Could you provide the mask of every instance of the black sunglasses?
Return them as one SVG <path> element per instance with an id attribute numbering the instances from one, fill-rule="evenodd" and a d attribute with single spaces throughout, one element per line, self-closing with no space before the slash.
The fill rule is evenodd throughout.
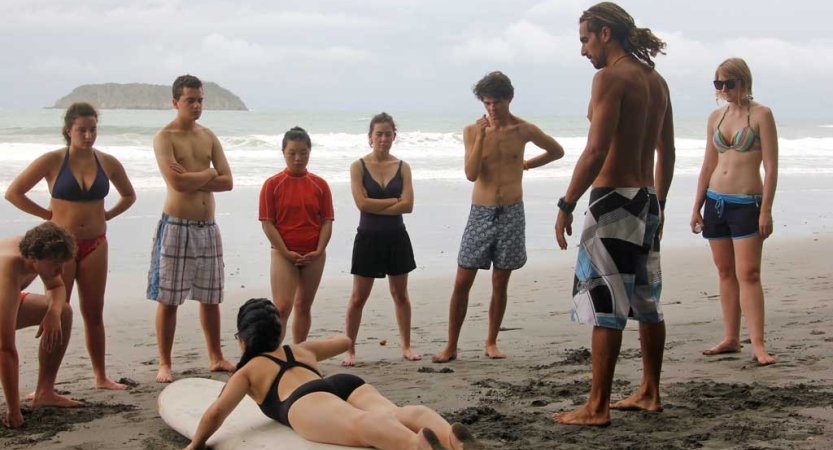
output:
<path id="1" fill-rule="evenodd" d="M 722 80 L 714 80 L 713 83 L 716 90 L 723 90 L 724 86 L 730 90 L 735 88 L 737 82 L 743 81 L 737 78 L 735 79 L 731 79 L 720 81 Z"/>

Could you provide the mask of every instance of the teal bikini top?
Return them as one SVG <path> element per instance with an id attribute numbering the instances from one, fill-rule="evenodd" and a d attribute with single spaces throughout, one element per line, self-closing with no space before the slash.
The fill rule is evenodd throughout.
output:
<path id="1" fill-rule="evenodd" d="M 724 137 L 720 130 L 721 125 L 729 108 L 727 107 L 720 121 L 715 129 L 713 140 L 714 146 L 719 153 L 724 153 L 729 150 L 734 150 L 738 152 L 757 151 L 761 150 L 761 146 L 760 137 L 756 135 L 750 124 L 750 112 L 747 110 L 747 126 L 738 131 L 734 136 L 731 144 L 726 144 Z"/>

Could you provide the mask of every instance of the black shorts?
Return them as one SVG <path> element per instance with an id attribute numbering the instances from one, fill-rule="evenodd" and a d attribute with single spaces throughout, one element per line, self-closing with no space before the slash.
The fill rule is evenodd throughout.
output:
<path id="1" fill-rule="evenodd" d="M 400 275 L 409 273 L 416 268 L 412 246 L 409 236 L 405 228 L 389 231 L 368 231 L 358 230 L 354 242 L 352 261 L 351 274 L 371 278 L 383 278 L 387 275 Z"/>
<path id="2" fill-rule="evenodd" d="M 758 235 L 759 231 L 760 201 L 756 195 L 757 202 L 749 204 L 737 204 L 726 202 L 722 207 L 722 211 L 718 212 L 717 203 L 714 199 L 706 197 L 703 218 L 704 224 L 703 237 L 710 240 L 731 238 L 732 239 L 741 239 Z"/>

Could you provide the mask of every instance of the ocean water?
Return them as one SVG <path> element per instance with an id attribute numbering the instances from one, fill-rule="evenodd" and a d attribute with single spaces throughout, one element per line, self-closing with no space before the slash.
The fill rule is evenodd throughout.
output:
<path id="1" fill-rule="evenodd" d="M 336 218 L 325 270 L 325 277 L 349 277 L 353 238 L 359 217 L 349 190 L 349 164 L 369 151 L 365 129 L 373 113 L 340 112 L 312 113 L 208 112 L 200 122 L 213 129 L 224 145 L 234 174 L 235 190 L 217 195 L 217 218 L 223 231 L 228 287 L 267 296 L 269 247 L 257 220 L 257 194 L 264 180 L 284 167 L 279 146 L 284 131 L 298 124 L 311 132 L 313 148 L 310 170 L 327 178 L 333 190 Z M 393 153 L 412 164 L 416 197 L 415 211 L 405 219 L 414 247 L 418 268 L 415 277 L 452 276 L 456 269 L 456 254 L 470 204 L 471 184 L 463 175 L 462 128 L 479 116 L 413 113 L 389 111 L 397 121 L 399 132 Z M 138 192 L 137 204 L 109 225 L 111 283 L 132 298 L 143 298 L 152 236 L 164 202 L 165 190 L 151 149 L 153 133 L 174 117 L 172 111 L 101 111 L 97 147 L 120 158 Z M 781 175 L 774 210 L 776 231 L 772 239 L 828 239 L 833 237 L 833 213 L 817 207 L 818 199 L 833 196 L 833 124 L 779 123 Z M 585 146 L 588 124 L 584 117 L 524 116 L 556 137 L 566 147 L 565 159 L 525 174 L 524 199 L 527 217 L 526 238 L 530 265 L 554 265 L 574 262 L 576 253 L 557 249 L 553 231 L 557 198 L 565 191 L 577 158 Z M 675 179 L 669 196 L 663 247 L 708 252 L 708 246 L 700 236 L 693 235 L 688 226 L 695 185 L 705 146 L 705 119 L 677 119 L 675 123 L 678 153 Z M 40 110 L 25 112 L 0 111 L 0 191 L 4 191 L 13 178 L 39 155 L 62 146 L 60 130 L 62 110 Z M 40 221 L 0 200 L 0 236 L 20 234 Z M 45 184 L 41 183 L 30 196 L 41 205 L 49 204 Z M 106 201 L 110 207 L 118 197 L 112 194 Z M 579 241 L 575 234 L 569 241 L 573 247 Z M 570 274 L 561 274 L 565 283 L 569 283 Z M 539 153 L 532 145 L 528 155 Z M 586 205 L 586 197 L 580 203 L 582 212 Z M 575 227 L 583 220 L 577 214 Z"/>
<path id="2" fill-rule="evenodd" d="M 237 187 L 260 186 L 264 180 L 284 167 L 280 151 L 280 142 L 285 131 L 295 125 L 302 126 L 310 132 L 313 142 L 313 151 L 309 169 L 334 184 L 349 181 L 349 163 L 370 151 L 367 141 L 367 125 L 374 112 L 300 112 L 294 113 L 205 111 L 201 121 L 219 136 L 229 159 Z M 462 131 L 464 126 L 478 119 L 479 110 L 471 114 L 440 114 L 389 111 L 397 122 L 399 132 L 393 150 L 394 154 L 411 163 L 415 180 L 464 180 Z M 140 190 L 164 189 L 152 151 L 152 137 L 159 128 L 173 118 L 173 111 L 138 111 L 106 110 L 100 114 L 97 148 L 114 155 L 123 163 L 135 187 Z M 46 109 L 29 111 L 0 111 L 0 192 L 4 192 L 11 180 L 39 155 L 63 146 L 60 129 L 63 111 Z M 833 174 L 833 125 L 822 123 L 788 123 L 778 123 L 781 174 Z M 585 144 L 588 125 L 586 118 L 579 116 L 524 116 L 552 135 L 566 148 L 564 161 L 527 173 L 528 178 L 568 178 Z M 677 157 L 677 174 L 695 174 L 699 172 L 705 146 L 705 117 L 699 119 L 677 118 L 675 122 Z M 530 144 L 528 155 L 536 155 L 539 150 Z M 34 190 L 45 193 L 47 184 L 42 183 Z"/>

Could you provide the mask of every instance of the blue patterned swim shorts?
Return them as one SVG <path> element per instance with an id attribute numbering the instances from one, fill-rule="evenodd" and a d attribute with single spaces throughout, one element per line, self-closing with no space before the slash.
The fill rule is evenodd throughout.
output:
<path id="1" fill-rule="evenodd" d="M 465 269 L 481 269 L 488 270 L 493 262 L 496 269 L 505 270 L 515 270 L 521 268 L 527 261 L 525 242 L 525 218 L 523 202 L 510 205 L 486 206 L 472 204 L 467 224 L 462 239 L 458 257 L 458 265 Z"/>
<path id="2" fill-rule="evenodd" d="M 573 291 L 572 321 L 608 328 L 623 330 L 629 317 L 643 322 L 656 323 L 664 321 L 660 300 L 662 285 L 659 239 L 660 207 L 653 188 L 592 188 L 590 195 L 590 204 L 585 217 L 575 272 Z"/>

